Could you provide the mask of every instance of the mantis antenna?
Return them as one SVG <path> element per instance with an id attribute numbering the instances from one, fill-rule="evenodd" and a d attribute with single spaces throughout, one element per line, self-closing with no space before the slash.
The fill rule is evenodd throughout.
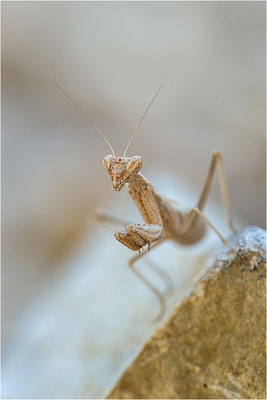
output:
<path id="1" fill-rule="evenodd" d="M 97 127 L 89 118 L 83 111 L 72 99 L 63 89 L 58 83 L 56 79 L 56 75 L 54 73 L 54 79 L 55 83 L 60 90 L 64 95 L 80 112 L 91 124 L 98 132 L 101 135 L 108 145 L 112 152 L 114 159 L 116 159 L 114 150 L 104 135 Z"/>
<path id="2" fill-rule="evenodd" d="M 133 133 L 126 147 L 125 151 L 123 155 L 123 159 L 124 159 L 127 151 L 130 145 L 138 130 L 146 115 L 155 99 L 158 94 L 163 87 L 163 84 L 157 91 L 156 93 L 152 99 L 146 110 L 139 123 L 137 127 Z"/>

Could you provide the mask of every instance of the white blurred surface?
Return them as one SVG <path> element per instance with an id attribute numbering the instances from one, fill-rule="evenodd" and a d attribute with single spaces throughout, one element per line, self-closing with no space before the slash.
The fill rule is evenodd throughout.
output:
<path id="1" fill-rule="evenodd" d="M 265 215 L 265 2 L 2 2 L 2 170 L 3 191 L 2 200 L 3 253 L 2 262 L 2 334 L 4 359 L 8 364 L 11 346 L 18 351 L 21 343 L 16 321 L 24 321 L 25 310 L 37 301 L 40 289 L 47 282 L 45 296 L 55 298 L 55 276 L 58 272 L 67 279 L 69 271 L 75 275 L 75 270 L 68 266 L 84 240 L 88 240 L 88 254 L 84 249 L 83 258 L 89 263 L 83 268 L 94 276 L 95 233 L 94 210 L 103 205 L 111 214 L 116 205 L 130 207 L 135 222 L 138 215 L 126 191 L 116 193 L 112 191 L 108 177 L 102 166 L 102 158 L 109 152 L 105 143 L 59 92 L 53 83 L 53 74 L 106 135 L 117 153 L 121 153 L 155 91 L 163 83 L 164 87 L 129 150 L 129 155 L 140 154 L 144 160 L 143 174 L 163 191 L 164 178 L 169 175 L 178 201 L 182 200 L 184 187 L 190 188 L 196 200 L 203 184 L 213 148 L 219 148 L 223 154 L 234 216 L 242 221 L 241 227 L 250 224 L 264 227 Z M 127 250 L 115 242 L 111 231 L 110 235 L 96 234 L 111 242 L 106 248 L 111 260 L 110 270 L 117 267 L 117 257 L 125 262 Z M 218 202 L 220 195 L 216 176 L 209 201 Z M 99 261 L 99 278 L 105 282 L 105 261 Z M 77 267 L 77 285 L 83 273 Z M 81 367 L 81 375 L 87 371 L 86 367 Z M 117 255 L 109 247 L 116 246 Z M 205 211 L 209 216 L 210 202 Z M 84 310 L 83 298 L 79 306 Z M 179 188 L 180 181 L 187 183 Z M 221 207 L 217 213 L 222 218 Z"/>
<path id="2" fill-rule="evenodd" d="M 17 332 L 10 344 L 3 367 L 3 398 L 104 398 L 116 380 L 137 354 L 157 326 L 152 321 L 159 311 L 159 305 L 153 294 L 143 284 L 127 267 L 127 262 L 133 254 L 130 250 L 116 245 L 110 232 L 96 225 L 94 235 L 87 233 L 77 249 L 42 286 L 41 293 L 17 326 Z M 208 231 L 204 242 L 187 249 L 169 242 L 162 245 L 145 256 L 136 265 L 155 286 L 164 291 L 163 281 L 157 278 L 146 265 L 146 258 L 152 259 L 171 276 L 175 290 L 167 300 L 167 310 L 164 320 L 170 312 L 193 287 L 214 260 L 210 248 L 220 247 L 220 242 L 213 232 Z M 229 234 L 218 205 L 210 204 L 208 215 L 216 226 L 221 226 L 224 234 Z M 172 184 L 173 180 L 160 173 L 156 174 L 150 173 L 156 182 L 158 178 L 164 191 L 174 198 L 178 195 Z M 194 204 L 194 195 L 183 182 L 179 182 L 179 186 L 182 190 L 181 203 Z M 131 205 L 120 202 L 112 205 L 117 214 L 121 212 L 132 219 L 135 215 L 131 210 Z"/>

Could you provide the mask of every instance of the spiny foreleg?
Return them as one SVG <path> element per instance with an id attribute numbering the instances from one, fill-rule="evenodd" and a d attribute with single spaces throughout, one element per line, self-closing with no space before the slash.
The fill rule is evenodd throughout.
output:
<path id="1" fill-rule="evenodd" d="M 161 216 L 157 205 L 153 195 L 153 186 L 139 173 L 138 176 L 128 184 L 128 191 L 144 220 L 145 224 L 128 224 L 125 230 L 122 230 L 115 232 L 115 238 L 120 242 L 132 250 L 139 250 L 148 244 L 148 250 L 152 243 L 157 241 L 164 236 Z"/>
<path id="2" fill-rule="evenodd" d="M 155 242 L 161 238 L 163 228 L 159 225 L 149 224 L 128 224 L 125 230 L 116 231 L 114 235 L 117 240 L 129 248 L 134 251 L 139 250 L 148 244 L 148 249 L 150 249 L 151 243 Z"/>

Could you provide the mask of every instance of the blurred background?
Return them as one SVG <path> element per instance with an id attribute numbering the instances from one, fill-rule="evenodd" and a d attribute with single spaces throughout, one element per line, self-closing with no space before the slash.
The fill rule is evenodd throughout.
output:
<path id="1" fill-rule="evenodd" d="M 59 91 L 53 80 L 54 72 L 59 82 L 104 133 L 118 155 L 122 155 L 130 136 L 158 87 L 164 85 L 129 149 L 128 155 L 142 155 L 144 162 L 142 173 L 166 195 L 194 205 L 202 188 L 213 149 L 218 148 L 223 154 L 233 213 L 241 230 L 247 225 L 265 226 L 265 2 L 2 2 L 2 335 L 3 395 L 7 397 L 87 398 L 103 396 L 153 329 L 148 318 L 157 305 L 125 267 L 132 253 L 114 240 L 113 233 L 116 227 L 107 230 L 94 220 L 95 209 L 101 207 L 116 216 L 141 222 L 126 189 L 119 193 L 112 191 L 109 178 L 102 166 L 102 158 L 110 152 L 105 142 Z M 176 271 L 175 258 L 186 260 L 188 277 L 180 275 L 179 295 L 186 292 L 201 274 L 196 268 L 194 254 L 176 246 L 163 252 L 163 265 L 168 260 Z M 216 175 L 205 212 L 223 232 L 225 226 L 218 182 Z M 125 317 L 130 326 L 142 326 L 122 350 L 123 336 L 129 336 Z M 133 300 L 147 297 L 147 306 Z"/>

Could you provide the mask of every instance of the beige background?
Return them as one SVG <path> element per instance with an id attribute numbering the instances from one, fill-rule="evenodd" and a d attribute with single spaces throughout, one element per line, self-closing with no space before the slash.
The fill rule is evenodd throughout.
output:
<path id="1" fill-rule="evenodd" d="M 120 193 L 113 192 L 107 175 L 102 166 L 102 159 L 109 151 L 104 141 L 60 93 L 53 82 L 53 74 L 106 135 L 117 153 L 122 153 L 145 108 L 160 84 L 165 84 L 129 150 L 129 155 L 141 155 L 144 159 L 143 173 L 163 191 L 165 187 L 164 179 L 169 176 L 178 193 L 186 185 L 197 197 L 206 173 L 213 147 L 223 152 L 233 213 L 241 222 L 240 227 L 250 224 L 264 227 L 265 219 L 265 2 L 2 2 L 2 228 L 3 237 L 2 274 L 2 328 L 4 356 L 13 335 L 18 318 L 22 318 L 25 307 L 35 302 L 42 283 L 59 267 L 64 272 L 63 260 L 67 260 L 86 235 L 90 239 L 97 230 L 101 244 L 100 251 L 114 244 L 111 231 L 106 237 L 92 219 L 97 206 L 104 206 L 120 214 L 121 206 L 128 203 L 134 208 L 125 190 Z M 220 200 L 218 183 L 215 179 L 211 197 L 215 202 Z"/>

